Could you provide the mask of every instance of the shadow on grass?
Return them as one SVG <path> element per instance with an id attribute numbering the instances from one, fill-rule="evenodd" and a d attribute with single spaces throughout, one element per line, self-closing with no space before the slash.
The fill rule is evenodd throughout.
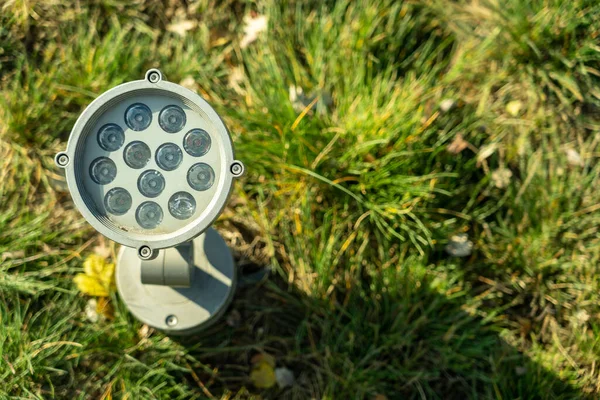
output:
<path id="1" fill-rule="evenodd" d="M 259 352 L 269 353 L 277 359 L 277 367 L 286 367 L 293 371 L 297 381 L 292 388 L 280 389 L 275 387 L 261 393 L 266 398 L 373 398 L 380 393 L 391 399 L 458 399 L 471 398 L 520 399 L 553 398 L 562 399 L 587 398 L 585 394 L 571 386 L 503 341 L 489 323 L 464 311 L 461 296 L 448 296 L 438 293 L 433 282 L 423 277 L 427 275 L 404 268 L 385 286 L 373 282 L 346 292 L 334 292 L 326 299 L 310 298 L 275 278 L 257 285 L 238 290 L 234 302 L 221 322 L 199 335 L 185 338 L 172 338 L 183 344 L 199 363 L 193 367 L 195 373 L 184 378 L 204 396 L 209 392 L 217 397 L 227 391 L 237 393 L 244 386 L 252 393 L 259 393 L 248 380 L 252 357 Z"/>

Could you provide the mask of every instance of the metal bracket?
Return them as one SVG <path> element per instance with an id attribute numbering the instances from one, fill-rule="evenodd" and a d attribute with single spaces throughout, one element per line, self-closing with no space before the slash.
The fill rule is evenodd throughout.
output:
<path id="1" fill-rule="evenodd" d="M 216 321 L 225 310 L 233 297 L 237 280 L 237 274 L 232 254 L 226 243 L 216 230 L 209 228 L 206 232 L 187 244 L 191 247 L 186 255 L 186 245 L 170 249 L 160 250 L 155 260 L 140 260 L 137 249 L 122 246 L 117 260 L 116 279 L 118 291 L 121 298 L 135 317 L 149 325 L 172 334 L 184 335 L 194 333 L 209 326 Z M 188 286 L 182 287 L 185 282 Z"/>
<path id="2" fill-rule="evenodd" d="M 190 287 L 193 262 L 193 244 L 190 242 L 186 242 L 175 247 L 162 250 L 159 251 L 157 257 L 151 260 L 142 261 L 141 268 L 141 280 L 142 284 L 164 285 L 174 287 Z"/>

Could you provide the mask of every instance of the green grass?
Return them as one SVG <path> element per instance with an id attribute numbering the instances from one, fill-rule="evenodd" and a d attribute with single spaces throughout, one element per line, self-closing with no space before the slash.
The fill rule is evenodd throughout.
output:
<path id="1" fill-rule="evenodd" d="M 598 398 L 600 394 L 600 189 L 600 6 L 595 0 L 417 1 L 161 1 L 157 0 L 62 2 L 12 0 L 0 3 L 0 398 L 336 398 L 495 399 Z M 240 289 L 230 309 L 242 315 L 240 325 L 218 324 L 200 335 L 182 341 L 142 327 L 114 294 L 115 320 L 92 323 L 85 318 L 86 297 L 77 292 L 72 280 L 99 239 L 74 208 L 52 156 L 63 148 L 77 116 L 97 95 L 125 81 L 140 79 L 150 67 L 159 67 L 173 83 L 192 77 L 198 91 L 220 112 L 233 134 L 237 155 L 248 167 L 217 227 L 233 247 L 242 274 L 267 266 L 273 271 L 266 282 Z M 264 351 L 295 373 L 293 388 L 258 390 L 249 379 L 251 357 Z M 245 16 L 254 13 L 269 16 L 268 30 L 245 49 L 240 46 Z M 465 232 L 473 243 L 473 253 L 467 258 L 450 258 L 444 249 L 451 236 Z M 292 85 L 317 98 L 315 109 L 301 114 L 288 97 Z M 199 21 L 183 38 L 166 28 L 181 18 Z M 459 135 L 470 144 L 459 154 L 448 150 Z M 496 173 L 511 171 L 506 185 L 497 184 Z M 449 110 L 441 104 L 450 99 L 454 105 Z"/>

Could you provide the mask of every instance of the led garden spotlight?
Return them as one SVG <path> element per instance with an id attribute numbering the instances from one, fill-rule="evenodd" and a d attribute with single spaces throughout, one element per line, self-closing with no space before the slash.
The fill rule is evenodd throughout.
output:
<path id="1" fill-rule="evenodd" d="M 65 151 L 57 154 L 54 160 L 58 166 L 65 169 L 66 180 L 75 205 L 87 221 L 100 233 L 122 245 L 117 261 L 116 276 L 117 287 L 121 297 L 134 315 L 147 324 L 169 332 L 183 334 L 191 333 L 213 322 L 225 309 L 232 297 L 236 282 L 236 272 L 232 255 L 224 241 L 211 226 L 225 206 L 235 179 L 244 173 L 244 165 L 235 159 L 231 139 L 224 123 L 210 105 L 197 94 L 179 85 L 166 81 L 158 69 L 150 69 L 143 79 L 122 84 L 102 94 L 85 109 L 74 125 Z"/>

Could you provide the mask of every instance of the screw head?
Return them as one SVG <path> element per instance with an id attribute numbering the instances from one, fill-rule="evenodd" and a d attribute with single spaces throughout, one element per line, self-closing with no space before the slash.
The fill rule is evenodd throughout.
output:
<path id="1" fill-rule="evenodd" d="M 59 154 L 56 158 L 56 161 L 57 165 L 61 167 L 65 167 L 69 162 L 69 158 L 66 154 L 62 153 L 63 154 Z"/>
<path id="2" fill-rule="evenodd" d="M 237 161 L 235 161 L 235 162 L 231 164 L 230 169 L 231 173 L 235 176 L 241 176 L 244 172 L 245 169 L 243 164 L 241 162 Z"/>
<path id="3" fill-rule="evenodd" d="M 141 247 L 140 247 L 138 252 L 141 259 L 148 259 L 150 258 L 152 254 L 152 250 L 147 246 L 143 246 Z"/>
<path id="4" fill-rule="evenodd" d="M 174 315 L 168 315 L 165 321 L 167 326 L 172 327 L 176 325 L 177 325 L 178 321 L 177 317 Z"/>
<path id="5" fill-rule="evenodd" d="M 157 83 L 163 79 L 163 77 L 161 71 L 157 69 L 153 68 L 153 69 L 148 70 L 145 75 L 145 79 L 149 81 L 151 83 Z"/>

